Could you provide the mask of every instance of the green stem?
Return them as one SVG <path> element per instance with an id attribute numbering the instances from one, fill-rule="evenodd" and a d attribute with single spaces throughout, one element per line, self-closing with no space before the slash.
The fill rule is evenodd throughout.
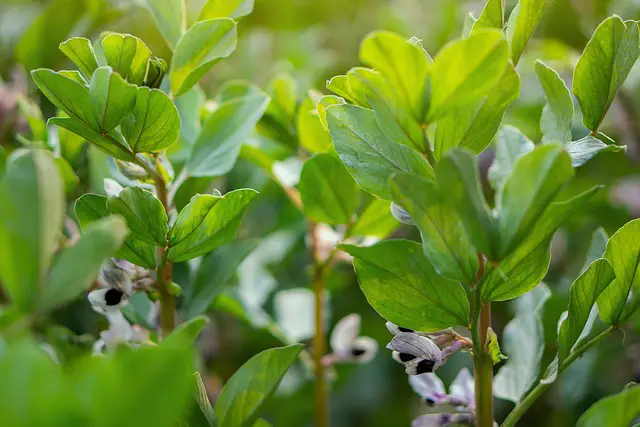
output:
<path id="1" fill-rule="evenodd" d="M 540 381 L 532 391 L 522 400 L 516 406 L 502 424 L 502 427 L 514 427 L 518 421 L 522 416 L 532 405 L 552 384 L 552 382 L 541 383 Z M 585 352 L 605 339 L 617 328 L 612 326 L 576 349 L 559 365 L 557 375 L 559 375 L 570 366 L 573 362 L 581 357 Z"/>

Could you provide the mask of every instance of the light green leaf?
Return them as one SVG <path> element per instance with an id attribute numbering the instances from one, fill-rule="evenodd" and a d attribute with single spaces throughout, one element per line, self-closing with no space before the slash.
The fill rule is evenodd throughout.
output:
<path id="1" fill-rule="evenodd" d="M 437 186 L 433 183 L 417 176 L 406 174 L 398 174 L 391 179 L 390 188 L 396 203 L 407 211 L 420 230 L 425 256 L 439 275 L 468 284 L 473 283 L 478 266 L 478 261 L 476 253 L 462 227 L 461 222 L 453 208 L 448 204 L 438 192 Z"/>
<path id="2" fill-rule="evenodd" d="M 319 117 L 314 100 L 308 95 L 302 102 L 298 110 L 296 122 L 297 133 L 301 146 L 313 153 L 318 152 L 327 152 L 332 146 L 332 142 L 327 130 L 322 124 Z"/>
<path id="3" fill-rule="evenodd" d="M 637 297 L 630 300 L 626 308 L 625 305 L 631 293 L 635 294 L 640 292 L 640 275 L 638 271 L 640 267 L 640 218 L 627 223 L 616 232 L 608 241 L 603 258 L 607 259 L 613 268 L 615 274 L 615 278 L 606 289 L 602 292 L 597 301 L 602 320 L 611 325 L 615 325 L 622 321 L 637 308 L 638 302 Z"/>
<path id="4" fill-rule="evenodd" d="M 219 18 L 196 22 L 180 39 L 176 46 L 170 69 L 170 78 L 171 90 L 176 97 L 185 93 L 195 85 L 213 66 L 219 59 L 227 57 L 235 50 L 237 37 L 236 23 L 232 18 Z"/>
<path id="5" fill-rule="evenodd" d="M 53 309 L 73 299 L 93 284 L 104 261 L 118 250 L 124 241 L 128 230 L 123 219 L 115 216 L 99 220 L 85 228 L 83 235 L 73 246 L 65 249 L 56 260 L 44 285 L 43 292 L 39 302 L 39 311 L 47 311 Z"/>
<path id="6" fill-rule="evenodd" d="M 640 387 L 634 384 L 618 394 L 606 397 L 593 404 L 579 419 L 576 425 L 578 427 L 622 426 L 628 426 L 632 424 L 640 414 Z"/>
<path id="7" fill-rule="evenodd" d="M 529 139 L 516 128 L 511 126 L 503 126 L 496 139 L 495 157 L 488 173 L 488 178 L 497 195 L 497 200 L 506 182 L 511 175 L 516 162 L 519 158 L 533 150 L 535 146 Z"/>
<path id="8" fill-rule="evenodd" d="M 97 120 L 94 114 L 92 101 L 88 89 L 78 82 L 61 74 L 48 69 L 36 69 L 31 72 L 32 77 L 38 87 L 49 100 L 58 108 L 87 127 L 96 130 L 100 128 Z"/>
<path id="9" fill-rule="evenodd" d="M 77 120 L 69 117 L 54 117 L 48 120 L 48 124 L 56 125 L 65 129 L 81 137 L 94 144 L 102 151 L 115 158 L 127 161 L 134 161 L 134 155 L 128 148 L 121 134 L 114 130 L 108 134 L 104 135 L 97 131 L 88 127 L 84 124 Z"/>
<path id="10" fill-rule="evenodd" d="M 580 211 L 599 189 L 598 186 L 593 188 L 570 199 L 551 203 L 545 210 L 527 237 L 520 246 L 496 266 L 488 265 L 484 276 L 479 285 L 481 298 L 486 301 L 501 301 L 511 299 L 521 295 L 534 288 L 546 274 L 549 263 L 549 246 L 550 240 L 554 233 L 560 226 L 564 222 L 576 212 Z"/>
<path id="11" fill-rule="evenodd" d="M 59 45 L 59 49 L 77 66 L 87 79 L 90 79 L 93 73 L 98 67 L 98 61 L 90 40 L 83 37 L 74 37 L 64 42 Z"/>
<path id="12" fill-rule="evenodd" d="M 327 108 L 327 119 L 330 134 L 340 158 L 361 188 L 381 198 L 390 199 L 391 197 L 388 187 L 388 179 L 394 172 L 407 172 L 426 177 L 433 177 L 433 171 L 427 162 L 414 150 L 390 140 L 377 125 L 373 111 L 350 105 L 335 105 Z"/>
<path id="13" fill-rule="evenodd" d="M 558 357 L 561 364 L 570 353 L 573 347 L 578 340 L 584 329 L 593 306 L 600 295 L 612 281 L 615 276 L 612 266 L 607 260 L 602 258 L 593 262 L 585 272 L 571 284 L 568 308 L 568 316 L 561 325 L 558 338 L 559 348 Z"/>
<path id="14" fill-rule="evenodd" d="M 544 331 L 541 319 L 541 314 L 545 301 L 550 297 L 550 292 L 546 286 L 542 284 L 535 291 L 523 296 L 516 300 L 517 306 L 516 316 L 505 327 L 502 340 L 505 352 L 508 357 L 507 361 L 502 367 L 496 376 L 494 382 L 494 393 L 497 397 L 517 403 L 537 379 L 539 372 L 541 359 L 544 352 Z"/>
<path id="15" fill-rule="evenodd" d="M 186 17 L 186 12 L 184 8 L 185 3 L 181 0 L 146 0 L 146 3 L 156 23 L 158 29 L 170 46 L 175 47 L 182 36 Z"/>
<path id="16" fill-rule="evenodd" d="M 426 143 L 423 129 L 418 121 L 413 118 L 407 109 L 397 105 L 395 102 L 390 102 L 380 98 L 374 97 L 369 97 L 369 103 L 374 111 L 377 123 L 384 133 L 392 140 L 396 142 L 412 148 L 420 152 L 426 152 Z"/>
<path id="17" fill-rule="evenodd" d="M 160 90 L 143 87 L 138 87 L 135 105 L 131 115 L 124 118 L 121 126 L 122 132 L 133 152 L 155 152 L 163 150 L 172 145 L 178 138 L 180 134 L 180 119 L 177 108 L 165 93 Z"/>
<path id="18" fill-rule="evenodd" d="M 615 152 L 626 151 L 626 146 L 612 145 L 608 145 L 596 138 L 590 135 L 576 141 L 572 141 L 567 144 L 565 148 L 571 159 L 572 166 L 577 167 L 582 166 L 598 154 L 602 152 Z"/>
<path id="19" fill-rule="evenodd" d="M 482 152 L 492 141 L 502 121 L 505 112 L 511 102 L 518 98 L 520 90 L 520 79 L 513 66 L 508 66 L 505 72 L 500 80 L 485 98 L 472 107 L 466 106 L 456 108 L 436 122 L 436 130 L 434 144 L 434 156 L 438 161 L 446 151 L 456 147 L 465 147 L 476 153 Z"/>
<path id="20" fill-rule="evenodd" d="M 540 124 L 543 136 L 542 142 L 560 142 L 564 143 L 571 140 L 572 121 L 574 113 L 573 101 L 569 90 L 556 71 L 544 64 L 541 60 L 537 60 L 535 68 L 538 78 L 545 94 L 546 103 L 543 109 Z"/>
<path id="21" fill-rule="evenodd" d="M 9 163 L 0 185 L 0 263 L 0 278 L 13 306 L 21 312 L 28 312 L 36 304 L 43 281 L 46 276 L 62 227 L 64 215 L 64 199 L 63 184 L 52 156 L 48 152 L 37 150 L 29 150 Z"/>
<path id="22" fill-rule="evenodd" d="M 165 346 L 180 348 L 195 346 L 198 337 L 210 320 L 204 316 L 196 316 L 181 324 L 176 328 L 163 340 L 162 345 Z"/>
<path id="23" fill-rule="evenodd" d="M 634 21 L 623 22 L 618 16 L 612 16 L 603 21 L 594 32 L 576 66 L 573 81 L 573 92 L 577 99 L 583 114 L 583 124 L 593 132 L 597 131 L 618 91 L 624 82 L 640 54 L 640 42 L 638 28 L 638 24 Z"/>
<path id="24" fill-rule="evenodd" d="M 253 425 L 253 427 L 270 427 L 273 425 L 261 418 L 262 419 L 258 419 Z"/>
<path id="25" fill-rule="evenodd" d="M 485 349 L 490 356 L 494 365 L 500 363 L 505 360 L 509 358 L 503 354 L 501 350 L 497 335 L 490 326 L 487 331 L 487 340 Z"/>
<path id="26" fill-rule="evenodd" d="M 451 326 L 468 324 L 469 304 L 464 289 L 460 283 L 439 276 L 424 256 L 422 245 L 415 242 L 404 240 L 387 240 L 368 247 L 361 247 L 341 244 L 340 248 L 354 256 L 354 265 L 360 286 L 372 307 L 384 318 L 401 326 L 427 332 L 441 330 Z"/>
<path id="27" fill-rule="evenodd" d="M 401 101 L 401 105 L 407 107 L 417 118 L 424 114 L 425 85 L 430 66 L 431 60 L 425 52 L 419 47 L 395 33 L 384 31 L 378 31 L 368 35 L 361 44 L 359 56 L 362 62 L 379 71 L 390 86 L 393 92 Z"/>
<path id="28" fill-rule="evenodd" d="M 208 195 L 197 195 L 192 198 L 190 203 L 180 212 L 171 230 L 169 240 L 170 249 L 168 255 L 169 259 L 175 262 L 185 261 L 209 252 L 224 243 L 234 238 L 247 205 L 255 196 L 257 192 L 251 189 L 241 189 L 232 191 L 221 197 Z"/>
<path id="29" fill-rule="evenodd" d="M 375 198 L 371 198 L 370 202 L 366 204 L 362 211 L 358 215 L 350 233 L 354 236 L 371 236 L 384 238 L 391 234 L 400 224 L 393 216 L 390 211 L 390 207 L 391 203 L 389 201 Z"/>
<path id="30" fill-rule="evenodd" d="M 460 149 L 455 149 L 448 152 L 441 160 L 436 171 L 438 186 L 446 197 L 447 202 L 454 208 L 462 222 L 463 227 L 469 239 L 477 250 L 492 259 L 497 259 L 498 249 L 497 225 L 487 205 L 481 188 L 477 160 L 471 152 Z"/>
<path id="31" fill-rule="evenodd" d="M 552 0 L 520 0 L 517 10 L 512 11 L 515 15 L 515 23 L 512 32 L 512 36 L 510 40 L 511 48 L 511 55 L 513 63 L 517 64 L 525 48 L 532 36 L 542 17 Z"/>
<path id="32" fill-rule="evenodd" d="M 532 151 L 520 157 L 517 161 L 510 176 L 505 183 L 499 202 L 498 226 L 500 233 L 500 257 L 504 258 L 530 233 L 532 228 L 542 213 L 567 181 L 573 176 L 573 169 L 570 162 L 570 158 L 560 145 L 549 144 L 543 146 L 539 146 Z"/>
<path id="33" fill-rule="evenodd" d="M 249 15 L 253 10 L 254 4 L 254 0 L 207 0 L 202 8 L 198 17 L 198 21 L 206 20 L 214 18 L 227 17 L 236 19 Z"/>
<path id="34" fill-rule="evenodd" d="M 339 75 L 333 77 L 326 82 L 326 88 L 337 95 L 339 99 L 342 98 L 347 100 L 358 106 L 366 106 L 356 98 L 356 95 L 352 91 L 350 86 L 349 79 L 347 75 Z"/>
<path id="35" fill-rule="evenodd" d="M 151 52 L 142 40 L 136 37 L 126 34 L 111 33 L 102 40 L 103 50 L 107 64 L 124 79 L 130 83 L 137 85 L 143 84 L 147 68 L 147 63 L 151 57 Z"/>
<path id="36" fill-rule="evenodd" d="M 125 240 L 123 245 L 116 254 L 116 257 L 121 258 L 140 266 L 153 269 L 155 266 L 156 246 L 142 241 L 129 234 Z M 76 201 L 74 210 L 79 223 L 84 231 L 91 223 L 96 221 L 109 215 L 107 208 L 107 197 L 95 194 L 85 194 Z"/>
<path id="37" fill-rule="evenodd" d="M 1 180 L 3 176 L 7 166 L 7 157 L 6 152 L 4 148 L 0 146 L 0 180 Z"/>
<path id="38" fill-rule="evenodd" d="M 160 200 L 150 192 L 139 187 L 128 187 L 120 192 L 118 196 L 111 196 L 107 201 L 107 208 L 110 213 L 122 215 L 125 218 L 133 236 L 147 243 L 163 246 L 166 244 L 168 229 L 168 221 L 166 212 Z"/>
<path id="39" fill-rule="evenodd" d="M 321 122 L 323 127 L 328 131 L 328 126 L 326 118 L 326 110 L 329 106 L 334 105 L 340 105 L 346 103 L 344 99 L 338 96 L 332 95 L 326 95 L 321 97 L 316 106 L 318 116 Z"/>
<path id="40" fill-rule="evenodd" d="M 504 19 L 503 0 L 488 0 L 480 16 L 473 26 L 470 34 L 473 34 L 479 30 L 487 28 L 494 28 L 500 30 L 504 27 Z"/>
<path id="41" fill-rule="evenodd" d="M 432 122 L 436 119 L 444 116 L 457 107 L 468 107 L 487 96 L 494 87 L 500 80 L 508 65 L 508 48 L 506 40 L 500 31 L 487 29 L 472 34 L 470 38 L 454 41 L 445 46 L 436 57 L 434 63 L 431 74 L 431 101 L 427 121 Z"/>
<path id="42" fill-rule="evenodd" d="M 242 242 L 234 242 L 221 246 L 205 256 L 202 260 L 194 279 L 189 287 L 185 287 L 183 295 L 183 305 L 187 318 L 205 313 L 209 309 L 220 292 L 229 281 L 240 264 L 256 246 L 256 241 L 244 241 Z"/>
<path id="43" fill-rule="evenodd" d="M 341 224 L 349 224 L 359 204 L 359 188 L 339 159 L 330 154 L 320 153 L 305 162 L 300 176 L 299 189 L 304 210 L 306 216 L 316 222 L 321 222 L 334 225 Z"/>
<path id="44" fill-rule="evenodd" d="M 205 176 L 221 176 L 230 171 L 234 165 L 239 153 L 241 145 L 248 139 L 264 112 L 269 102 L 269 98 L 265 93 L 259 93 L 233 99 L 222 103 L 211 115 L 203 127 L 195 143 L 191 157 L 186 166 L 190 176 L 200 177 Z"/>
<path id="45" fill-rule="evenodd" d="M 98 123 L 98 128 L 93 130 L 99 130 L 103 133 L 108 133 L 121 123 L 124 117 L 131 113 L 135 105 L 137 91 L 135 86 L 126 82 L 120 75 L 116 73 L 109 67 L 99 67 L 94 73 L 91 79 L 89 90 L 94 109 L 94 114 Z"/>
<path id="46" fill-rule="evenodd" d="M 304 347 L 301 343 L 290 346 L 270 349 L 262 352 L 253 357 L 240 368 L 228 381 L 221 392 L 216 403 L 215 410 L 219 427 L 240 427 L 251 424 L 258 416 L 259 409 L 273 393 L 285 374 L 297 358 Z"/>

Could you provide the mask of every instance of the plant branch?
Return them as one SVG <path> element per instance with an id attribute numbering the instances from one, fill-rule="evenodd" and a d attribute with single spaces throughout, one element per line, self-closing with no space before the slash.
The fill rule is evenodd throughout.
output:
<path id="1" fill-rule="evenodd" d="M 532 405 L 554 382 L 539 382 L 524 399 L 521 400 L 511 412 L 502 424 L 502 427 L 514 427 L 518 421 L 522 416 Z M 616 326 L 611 326 L 573 351 L 558 367 L 557 375 L 559 375 L 591 348 L 601 342 L 609 336 L 616 330 Z"/>

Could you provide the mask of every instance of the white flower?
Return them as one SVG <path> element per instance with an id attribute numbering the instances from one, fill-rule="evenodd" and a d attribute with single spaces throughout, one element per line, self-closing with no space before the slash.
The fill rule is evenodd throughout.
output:
<path id="1" fill-rule="evenodd" d="M 102 331 L 100 335 L 100 339 L 95 342 L 93 346 L 93 354 L 101 354 L 105 349 L 110 350 L 114 348 L 121 343 L 125 343 L 131 345 L 136 345 L 148 340 L 147 334 L 139 328 L 133 326 L 128 322 L 120 311 L 110 312 L 105 314 L 109 322 L 110 326 L 106 331 Z"/>
<path id="2" fill-rule="evenodd" d="M 412 333 L 406 332 L 400 332 L 394 336 L 392 340 L 386 347 L 393 351 L 394 359 L 405 364 L 405 371 L 410 375 L 419 375 L 425 373 L 432 372 L 439 368 L 443 363 L 443 354 L 439 347 L 434 343 L 429 338 Z"/>
<path id="3" fill-rule="evenodd" d="M 360 330 L 360 316 L 356 314 L 350 314 L 339 321 L 334 328 L 331 335 L 330 342 L 333 353 L 325 358 L 325 362 L 329 364 L 334 363 L 366 363 L 373 359 L 377 352 L 378 346 L 377 342 L 372 338 L 363 336 L 359 336 Z"/>
<path id="4" fill-rule="evenodd" d="M 115 313 L 128 302 L 128 298 L 133 292 L 133 285 L 129 274 L 112 261 L 108 261 L 102 268 L 97 281 L 101 287 L 89 293 L 88 299 L 93 309 L 99 313 L 106 315 L 109 313 Z"/>

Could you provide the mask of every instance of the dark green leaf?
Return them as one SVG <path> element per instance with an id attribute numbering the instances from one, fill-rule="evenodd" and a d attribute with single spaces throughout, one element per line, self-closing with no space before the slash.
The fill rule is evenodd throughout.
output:
<path id="1" fill-rule="evenodd" d="M 424 256 L 422 245 L 415 242 L 404 240 L 387 240 L 368 247 L 361 247 L 349 245 L 340 245 L 342 249 L 354 256 L 354 265 L 361 288 L 373 308 L 385 319 L 402 326 L 422 331 L 437 331 L 451 326 L 468 324 L 469 304 L 464 289 L 460 283 L 439 276 Z"/>
<path id="2" fill-rule="evenodd" d="M 407 172 L 428 177 L 433 177 L 433 170 L 425 160 L 416 151 L 392 141 L 385 135 L 376 122 L 374 113 L 370 110 L 350 105 L 334 105 L 327 109 L 327 120 L 330 134 L 340 158 L 361 188 L 381 198 L 390 199 L 391 197 L 388 187 L 388 179 L 394 172 Z"/>
<path id="3" fill-rule="evenodd" d="M 258 416 L 259 409 L 273 393 L 283 377 L 305 346 L 299 344 L 266 350 L 253 357 L 240 368 L 228 381 L 221 392 L 216 403 L 215 412 L 220 427 L 240 427 L 251 424 Z"/>
<path id="4" fill-rule="evenodd" d="M 124 79 L 130 83 L 137 85 L 141 85 L 144 80 L 147 68 L 147 63 L 151 57 L 151 53 L 149 49 L 141 39 L 127 34 L 112 33 L 105 37 L 102 41 L 103 50 L 107 64 Z"/>
<path id="5" fill-rule="evenodd" d="M 634 21 L 623 22 L 618 16 L 612 16 L 601 23 L 593 34 L 576 66 L 573 81 L 573 92 L 578 100 L 583 114 L 583 124 L 593 132 L 597 131 L 617 93 L 624 82 L 640 54 L 640 43 L 638 31 L 638 24 Z"/>
<path id="6" fill-rule="evenodd" d="M 564 82 L 554 70 L 538 60 L 535 69 L 539 80 L 545 94 L 546 103 L 543 109 L 540 125 L 543 136 L 542 142 L 566 142 L 571 141 L 571 133 L 574 110 L 573 100 L 570 92 Z"/>
<path id="7" fill-rule="evenodd" d="M 68 58 L 72 60 L 84 75 L 86 77 L 90 79 L 93 73 L 98 67 L 98 61 L 90 41 L 83 37 L 74 37 L 60 44 L 59 48 Z"/>
<path id="8" fill-rule="evenodd" d="M 150 192 L 139 187 L 127 187 L 116 196 L 109 197 L 107 204 L 107 208 L 110 213 L 122 215 L 126 220 L 128 226 L 135 237 L 147 243 L 163 246 L 166 244 L 168 229 L 168 220 L 166 212 L 160 200 Z"/>
<path id="9" fill-rule="evenodd" d="M 232 191 L 221 197 L 209 195 L 197 195 L 192 198 L 191 203 L 180 212 L 171 230 L 169 241 L 171 248 L 168 255 L 169 259 L 175 262 L 185 261 L 207 253 L 234 237 L 239 226 L 244 212 L 249 202 L 256 196 L 257 192 L 251 189 L 242 189 Z"/>
<path id="10" fill-rule="evenodd" d="M 313 221 L 326 223 L 334 225 L 350 223 L 359 203 L 359 188 L 342 163 L 334 155 L 320 153 L 305 162 L 300 176 L 299 189 L 305 213 Z"/>
<path id="11" fill-rule="evenodd" d="M 581 416 L 576 425 L 578 427 L 623 426 L 628 426 L 632 424 L 640 414 L 640 386 L 635 385 L 630 387 L 618 394 L 605 397 L 594 404 Z"/>
<path id="12" fill-rule="evenodd" d="M 135 86 L 128 83 L 109 67 L 99 67 L 94 73 L 91 79 L 89 90 L 94 109 L 94 113 L 98 123 L 98 128 L 93 130 L 99 130 L 103 133 L 108 133 L 121 123 L 124 117 L 131 113 L 135 105 L 137 91 Z"/>
<path id="13" fill-rule="evenodd" d="M 567 144 L 565 148 L 571 159 L 572 167 L 578 167 L 583 165 L 601 152 L 615 152 L 626 151 L 626 146 L 608 145 L 596 138 L 590 135 L 576 141 L 572 141 Z"/>
<path id="14" fill-rule="evenodd" d="M 439 275 L 468 284 L 473 283 L 478 266 L 477 255 L 462 227 L 461 222 L 453 208 L 448 204 L 438 192 L 437 186 L 433 183 L 417 176 L 406 174 L 399 174 L 391 179 L 390 187 L 396 203 L 406 210 L 420 230 L 425 256 Z"/>
<path id="15" fill-rule="evenodd" d="M 386 237 L 394 231 L 400 224 L 392 215 L 390 211 L 391 202 L 384 200 L 375 198 L 371 198 L 370 202 L 366 206 L 358 215 L 351 231 L 351 235 L 356 236 L 372 236 L 382 238 Z"/>
<path id="16" fill-rule="evenodd" d="M 228 18 L 219 18 L 196 22 L 180 39 L 175 47 L 175 51 L 171 63 L 170 76 L 171 90 L 176 97 L 185 93 L 195 85 L 199 79 L 205 75 L 219 59 L 227 57 L 235 50 L 237 37 L 235 20 Z"/>

